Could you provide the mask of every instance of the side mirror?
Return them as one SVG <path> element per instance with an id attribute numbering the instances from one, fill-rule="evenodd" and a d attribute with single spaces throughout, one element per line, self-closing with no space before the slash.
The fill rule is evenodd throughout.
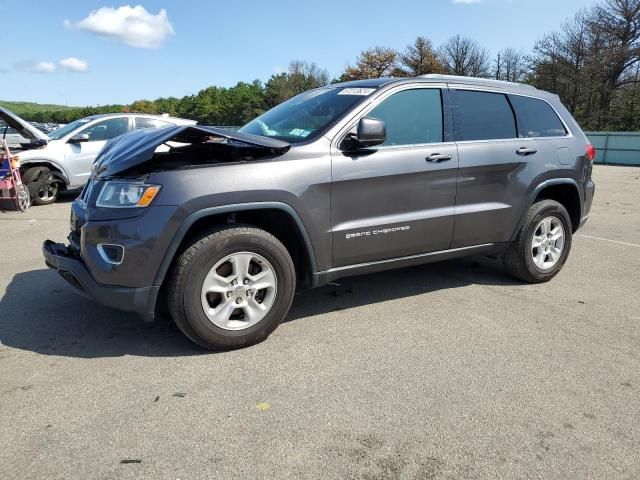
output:
<path id="1" fill-rule="evenodd" d="M 383 144 L 386 139 L 386 129 L 384 121 L 373 117 L 362 117 L 358 123 L 357 128 L 357 133 L 349 135 L 346 139 L 345 145 L 347 149 L 354 149 L 365 148 Z"/>
<path id="2" fill-rule="evenodd" d="M 77 134 L 69 138 L 68 142 L 73 144 L 77 144 L 85 142 L 88 142 L 90 139 L 88 134 Z"/>

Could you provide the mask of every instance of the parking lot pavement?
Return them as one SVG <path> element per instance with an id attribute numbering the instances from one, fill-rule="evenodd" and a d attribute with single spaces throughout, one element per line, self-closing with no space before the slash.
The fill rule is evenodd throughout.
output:
<path id="1" fill-rule="evenodd" d="M 594 176 L 598 189 L 591 219 L 575 237 L 572 253 L 563 271 L 551 283 L 527 286 L 504 275 L 495 262 L 483 258 L 455 261 L 343 280 L 340 284 L 298 294 L 288 320 L 264 343 L 244 350 L 209 355 L 193 346 L 167 322 L 143 323 L 136 316 L 103 308 L 80 297 L 44 266 L 39 247 L 45 238 L 64 241 L 68 228 L 69 200 L 47 207 L 35 207 L 24 213 L 0 213 L 0 406 L 0 478 L 492 478 L 640 478 L 640 168 L 596 166 Z"/>

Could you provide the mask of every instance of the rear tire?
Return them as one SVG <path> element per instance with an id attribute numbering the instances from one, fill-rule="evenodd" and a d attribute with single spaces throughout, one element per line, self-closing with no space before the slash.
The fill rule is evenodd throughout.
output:
<path id="1" fill-rule="evenodd" d="M 264 340 L 285 319 L 293 300 L 296 284 L 295 268 L 289 253 L 281 242 L 268 232 L 248 226 L 219 227 L 192 241 L 180 255 L 173 270 L 168 291 L 168 305 L 170 313 L 179 329 L 193 342 L 208 349 L 228 349 L 249 346 Z"/>
<path id="2" fill-rule="evenodd" d="M 572 226 L 568 212 L 563 205 L 553 200 L 543 200 L 531 206 L 515 240 L 509 246 L 503 256 L 503 262 L 508 272 L 519 279 L 532 283 L 542 283 L 550 280 L 560 271 L 568 256 L 572 245 Z"/>
<path id="3" fill-rule="evenodd" d="M 41 166 L 29 168 L 22 177 L 22 182 L 26 185 L 29 190 L 33 205 L 48 205 L 53 204 L 57 200 L 60 189 L 60 182 L 53 176 L 50 168 Z"/>

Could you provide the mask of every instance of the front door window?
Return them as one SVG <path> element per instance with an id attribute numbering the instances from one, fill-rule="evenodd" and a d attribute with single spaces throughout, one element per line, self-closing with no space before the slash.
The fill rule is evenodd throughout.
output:
<path id="1" fill-rule="evenodd" d="M 82 130 L 78 135 L 87 135 L 89 138 L 88 142 L 99 141 L 106 141 L 116 137 L 125 133 L 128 131 L 128 125 L 129 121 L 128 118 L 111 118 L 113 119 L 104 120 Z"/>

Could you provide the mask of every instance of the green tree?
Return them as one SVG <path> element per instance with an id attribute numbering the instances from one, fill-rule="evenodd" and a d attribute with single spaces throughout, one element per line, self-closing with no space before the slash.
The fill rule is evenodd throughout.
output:
<path id="1" fill-rule="evenodd" d="M 330 77 L 327 71 L 318 67 L 315 63 L 309 63 L 301 61 L 295 61 L 290 64 L 287 72 L 273 75 L 267 82 L 265 88 L 265 102 L 267 107 L 272 107 L 298 94 L 308 90 L 326 85 L 330 82 Z"/>
<path id="2" fill-rule="evenodd" d="M 431 41 L 424 37 L 418 36 L 412 45 L 407 46 L 404 52 L 399 56 L 402 67 L 402 71 L 409 76 L 417 76 L 427 74 L 440 74 L 445 73 L 444 67 L 438 58 Z"/>
<path id="3" fill-rule="evenodd" d="M 402 73 L 398 66 L 398 52 L 394 49 L 378 46 L 373 48 L 362 51 L 357 60 L 355 66 L 348 66 L 341 77 L 341 81 L 375 78 L 397 75 Z"/>
<path id="4" fill-rule="evenodd" d="M 225 91 L 222 97 L 223 103 L 220 120 L 217 125 L 242 125 L 248 122 L 265 111 L 264 93 L 264 89 L 260 81 L 256 80 L 251 83 L 240 82 L 233 87 Z"/>

